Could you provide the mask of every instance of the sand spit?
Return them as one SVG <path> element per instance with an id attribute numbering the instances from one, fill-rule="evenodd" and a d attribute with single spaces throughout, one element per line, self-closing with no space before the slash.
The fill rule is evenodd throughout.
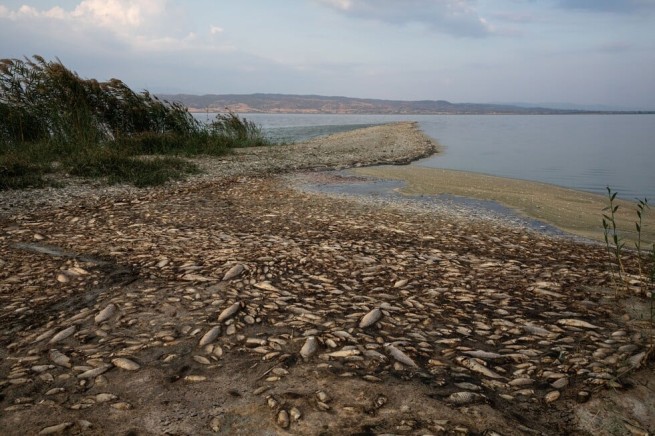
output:
<path id="1" fill-rule="evenodd" d="M 614 302 L 603 249 L 458 216 L 323 196 L 296 191 L 279 175 L 253 175 L 248 171 L 145 190 L 90 191 L 35 204 L 33 198 L 17 199 L 0 219 L 0 426 L 3 434 L 504 434 L 625 434 L 655 429 L 646 302 L 633 297 Z"/>
<path id="2" fill-rule="evenodd" d="M 414 165 L 410 167 L 382 166 L 354 170 L 355 174 L 387 179 L 404 180 L 408 184 L 400 191 L 410 195 L 430 195 L 449 194 L 479 199 L 496 201 L 525 215 L 551 224 L 569 233 L 601 241 L 603 240 L 602 213 L 608 202 L 607 197 L 542 183 L 504 178 L 452 170 L 427 168 Z M 625 201 L 616 201 L 620 205 L 617 221 L 619 228 L 623 230 L 625 239 L 635 239 L 636 204 Z M 645 241 L 655 241 L 655 214 L 645 214 L 642 237 Z"/>

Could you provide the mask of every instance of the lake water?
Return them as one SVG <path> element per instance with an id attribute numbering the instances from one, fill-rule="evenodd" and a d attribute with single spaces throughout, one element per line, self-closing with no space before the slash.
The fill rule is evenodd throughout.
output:
<path id="1" fill-rule="evenodd" d="M 444 152 L 412 164 L 429 167 L 470 171 L 505 177 L 545 182 L 575 189 L 604 194 L 608 185 L 621 197 L 628 200 L 647 197 L 655 204 L 655 115 L 428 115 L 328 115 L 282 114 L 243 114 L 247 118 L 262 126 L 265 133 L 273 139 L 295 141 L 371 125 L 397 121 L 418 121 L 422 130 L 441 144 Z M 198 119 L 205 120 L 206 114 L 197 114 Z"/>

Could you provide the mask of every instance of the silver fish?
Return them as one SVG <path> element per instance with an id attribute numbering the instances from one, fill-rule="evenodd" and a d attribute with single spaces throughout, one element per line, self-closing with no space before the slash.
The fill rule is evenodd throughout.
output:
<path id="1" fill-rule="evenodd" d="M 111 303 L 110 303 L 102 310 L 95 316 L 94 320 L 96 324 L 102 323 L 103 322 L 113 317 L 116 312 L 116 308 L 115 304 Z"/>
<path id="2" fill-rule="evenodd" d="M 490 378 L 505 378 L 500 375 L 492 371 L 485 366 L 479 363 L 474 359 L 473 359 L 460 356 L 454 359 L 458 364 L 480 374 L 484 375 Z"/>
<path id="3" fill-rule="evenodd" d="M 211 343 L 219 336 L 221 330 L 221 326 L 215 326 L 203 335 L 199 342 L 199 347 L 202 347 Z"/>
<path id="4" fill-rule="evenodd" d="M 236 264 L 231 268 L 227 271 L 222 280 L 227 281 L 239 276 L 244 270 L 245 269 L 244 265 L 240 264 Z"/>
<path id="5" fill-rule="evenodd" d="M 384 344 L 384 348 L 388 354 L 400 363 L 414 368 L 418 368 L 418 366 L 410 357 L 400 350 L 391 344 Z"/>
<path id="6" fill-rule="evenodd" d="M 220 323 L 229 319 L 235 315 L 242 307 L 242 303 L 240 302 L 236 302 L 221 312 L 218 317 L 218 322 Z"/>
<path id="7" fill-rule="evenodd" d="M 313 354 L 315 354 L 318 349 L 318 342 L 315 336 L 309 336 L 306 340 L 300 351 L 301 357 L 305 360 L 309 359 Z"/>
<path id="8" fill-rule="evenodd" d="M 359 327 L 362 328 L 366 328 L 371 326 L 381 319 L 383 313 L 377 307 L 369 312 L 360 320 Z"/>

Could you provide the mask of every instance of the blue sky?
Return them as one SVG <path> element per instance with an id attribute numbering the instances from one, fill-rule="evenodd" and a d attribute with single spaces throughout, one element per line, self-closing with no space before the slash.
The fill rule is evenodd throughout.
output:
<path id="1" fill-rule="evenodd" d="M 61 0 L 49 1 L 0 1 L 0 58 L 18 58 L 38 53 L 48 59 L 57 57 L 83 77 L 105 80 L 115 76 L 136 89 L 175 93 L 277 93 L 312 94 L 408 100 L 443 99 L 455 102 L 506 102 L 599 104 L 625 108 L 655 109 L 655 0 L 243 0 L 239 1 L 209 0 Z"/>

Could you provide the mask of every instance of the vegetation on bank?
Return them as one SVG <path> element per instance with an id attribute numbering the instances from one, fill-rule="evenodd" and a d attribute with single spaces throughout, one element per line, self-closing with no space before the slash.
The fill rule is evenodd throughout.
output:
<path id="1" fill-rule="evenodd" d="M 203 155 L 223 155 L 235 147 L 270 145 L 257 125 L 232 113 L 220 114 L 209 124 L 201 123 L 192 116 L 182 104 L 159 99 L 146 91 L 136 93 L 117 78 L 103 83 L 93 79 L 82 79 L 58 60 L 49 62 L 37 55 L 30 59 L 0 59 L 0 190 L 43 186 L 53 183 L 48 174 L 61 173 L 84 177 L 102 178 L 111 183 L 129 183 L 139 186 L 157 185 L 198 171 L 197 167 L 180 157 Z"/>

